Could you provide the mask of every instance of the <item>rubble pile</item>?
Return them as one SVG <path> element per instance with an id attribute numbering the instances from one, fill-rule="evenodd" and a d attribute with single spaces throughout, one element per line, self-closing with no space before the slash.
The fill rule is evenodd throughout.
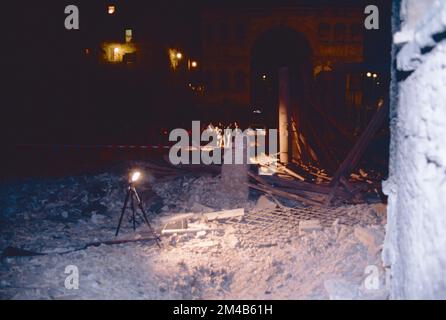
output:
<path id="1" fill-rule="evenodd" d="M 170 213 L 177 212 L 209 212 L 215 210 L 234 209 L 232 208 L 244 207 L 248 204 L 246 200 L 234 199 L 228 196 L 221 188 L 221 179 L 220 175 L 214 176 L 210 175 L 198 176 L 180 176 L 170 180 L 161 181 L 152 186 L 155 193 L 163 199 L 164 206 L 161 211 Z"/>
<path id="2" fill-rule="evenodd" d="M 123 244 L 94 246 L 63 254 L 56 253 L 82 248 L 86 243 L 113 239 L 125 192 L 126 182 L 125 169 L 101 174 L 50 180 L 37 180 L 3 186 L 0 192 L 5 201 L 1 203 L 1 250 L 12 247 L 45 254 L 34 256 L 2 256 L 0 263 L 0 297 L 8 299 L 304 299 L 343 299 L 386 298 L 385 275 L 380 256 L 385 224 L 385 205 L 379 204 L 344 205 L 337 208 L 350 221 L 357 221 L 356 225 L 348 225 L 341 219 L 322 221 L 318 215 L 311 217 L 295 215 L 276 198 L 253 193 L 250 200 L 234 203 L 221 192 L 219 175 L 206 174 L 202 175 L 193 174 L 175 175 L 154 178 L 148 170 L 137 189 L 150 212 L 149 217 L 162 237 L 162 248 L 158 249 L 153 242 L 137 242 L 149 234 L 146 226 L 138 219 L 138 229 L 134 233 L 126 216 L 119 236 L 136 241 Z M 78 267 L 80 275 L 80 290 L 65 289 L 65 269 L 69 264 Z M 378 269 L 378 288 L 367 288 L 367 271 L 370 266 Z M 306 207 L 307 212 L 317 212 L 317 208 Z M 287 213 L 286 220 L 276 214 Z"/>

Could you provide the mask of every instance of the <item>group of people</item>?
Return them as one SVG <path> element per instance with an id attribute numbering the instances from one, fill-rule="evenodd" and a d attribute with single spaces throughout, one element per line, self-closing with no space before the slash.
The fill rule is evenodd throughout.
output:
<path id="1" fill-rule="evenodd" d="M 227 147 L 231 146 L 232 140 L 232 134 L 235 130 L 235 132 L 239 132 L 240 128 L 238 123 L 236 122 L 230 123 L 225 127 L 220 121 L 218 124 L 214 126 L 211 122 L 205 130 L 212 132 L 216 135 L 217 139 L 217 147 Z"/>

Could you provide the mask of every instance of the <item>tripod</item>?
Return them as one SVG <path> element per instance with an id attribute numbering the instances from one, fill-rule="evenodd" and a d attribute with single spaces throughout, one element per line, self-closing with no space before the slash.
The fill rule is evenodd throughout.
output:
<path id="1" fill-rule="evenodd" d="M 132 219 L 134 232 L 136 229 L 136 218 L 137 208 L 141 209 L 143 219 L 155 237 L 156 242 L 159 247 L 161 247 L 160 244 L 161 240 L 159 236 L 155 232 L 151 226 L 148 219 L 141 200 L 132 182 L 130 182 L 128 187 L 127 192 L 122 210 L 116 232 L 115 236 L 117 236 L 119 232 L 124 214 L 128 204 L 130 198 L 130 207 L 132 211 Z M 137 203 L 137 207 L 135 210 L 135 199 Z"/>

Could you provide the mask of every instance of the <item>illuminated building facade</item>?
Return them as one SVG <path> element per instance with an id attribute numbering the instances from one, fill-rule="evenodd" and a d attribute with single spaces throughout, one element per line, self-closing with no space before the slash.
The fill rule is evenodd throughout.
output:
<path id="1" fill-rule="evenodd" d="M 201 67 L 205 90 L 202 99 L 202 104 L 235 104 L 243 106 L 250 106 L 256 102 L 256 90 L 260 90 L 257 82 L 267 82 L 274 78 L 280 63 L 287 65 L 293 64 L 292 59 L 297 59 L 311 69 L 309 81 L 327 77 L 326 73 L 349 69 L 355 72 L 343 72 L 343 83 L 345 96 L 354 106 L 361 103 L 360 85 L 361 79 L 355 67 L 364 61 L 363 49 L 364 33 L 363 21 L 364 17 L 363 8 L 327 8 L 295 7 L 297 8 L 229 9 L 212 9 L 204 12 L 202 20 L 202 56 Z M 261 58 L 262 51 L 273 51 L 271 45 L 276 50 L 291 50 L 288 57 L 280 57 L 280 53 Z M 278 59 L 277 64 L 267 60 Z M 308 51 L 304 56 L 301 51 Z"/>

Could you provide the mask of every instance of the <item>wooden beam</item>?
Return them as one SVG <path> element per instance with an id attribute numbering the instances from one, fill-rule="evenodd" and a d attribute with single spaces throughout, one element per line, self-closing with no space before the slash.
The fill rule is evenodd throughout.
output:
<path id="1" fill-rule="evenodd" d="M 351 172 L 357 165 L 375 134 L 380 128 L 384 122 L 386 118 L 388 111 L 388 105 L 384 104 L 375 114 L 370 122 L 364 131 L 359 138 L 355 145 L 341 164 L 335 174 L 331 183 L 332 189 L 328 195 L 324 203 L 325 206 L 329 206 L 332 200 L 341 181 L 341 177 L 351 173 Z"/>
<path id="2" fill-rule="evenodd" d="M 280 197 L 281 197 L 301 202 L 305 204 L 318 206 L 322 205 L 322 202 L 304 197 L 288 192 L 274 188 L 271 187 L 266 185 L 256 185 L 248 182 L 248 186 L 252 188 L 263 192 L 269 194 L 274 194 Z"/>

